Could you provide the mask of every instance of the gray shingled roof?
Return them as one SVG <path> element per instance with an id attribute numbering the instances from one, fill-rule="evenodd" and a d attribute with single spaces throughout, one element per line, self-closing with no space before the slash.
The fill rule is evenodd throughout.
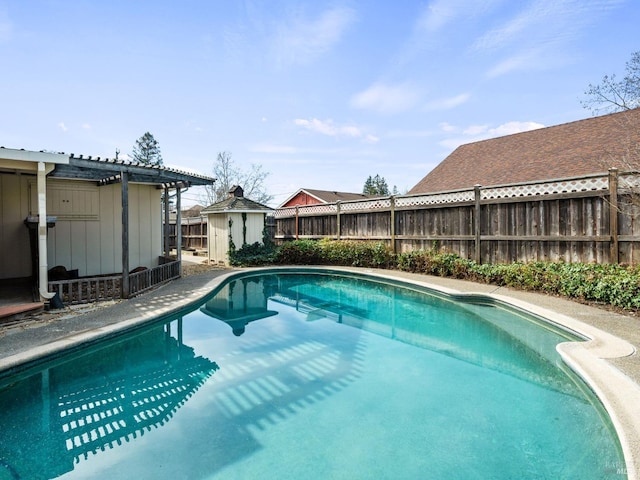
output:
<path id="1" fill-rule="evenodd" d="M 412 188 L 408 194 L 427 193 L 468 188 L 475 185 L 490 186 L 564 178 L 603 173 L 613 166 L 627 171 L 630 167 L 640 168 L 640 108 L 632 110 L 606 115 L 468 144 L 460 146 Z"/>
<path id="2" fill-rule="evenodd" d="M 231 211 L 236 212 L 271 212 L 273 209 L 244 197 L 231 197 L 224 200 L 204 208 L 200 213 L 203 214 L 227 212 Z"/>
<path id="3" fill-rule="evenodd" d="M 355 200 L 364 199 L 372 197 L 373 196 L 360 193 L 354 193 L 333 191 L 329 191 L 310 189 L 301 189 L 309 194 L 326 202 L 327 203 L 333 203 L 339 201 Z"/>

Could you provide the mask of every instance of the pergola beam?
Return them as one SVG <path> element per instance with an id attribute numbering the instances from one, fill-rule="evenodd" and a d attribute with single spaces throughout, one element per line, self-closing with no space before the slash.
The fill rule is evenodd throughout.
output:
<path id="1" fill-rule="evenodd" d="M 175 170 L 156 165 L 135 164 L 117 160 L 94 160 L 71 156 L 68 164 L 57 165 L 55 170 L 48 176 L 52 178 L 61 178 L 95 180 L 100 186 L 119 182 L 119 176 L 122 171 L 127 171 L 129 182 L 155 184 L 161 187 L 168 184 L 174 188 L 183 188 L 194 185 L 208 185 L 214 182 L 213 178 Z"/>

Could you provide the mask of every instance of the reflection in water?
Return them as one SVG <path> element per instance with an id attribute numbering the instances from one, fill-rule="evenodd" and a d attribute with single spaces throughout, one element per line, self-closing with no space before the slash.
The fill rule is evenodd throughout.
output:
<path id="1" fill-rule="evenodd" d="M 170 335 L 171 324 L 157 326 L 129 340 L 118 342 L 50 368 L 13 385 L 0 396 L 0 430 L 2 437 L 0 456 L 6 469 L 15 472 L 15 478 L 52 478 L 72 470 L 80 458 L 121 445 L 165 424 L 174 414 L 218 368 L 215 362 L 194 355 L 193 349 L 182 344 Z M 175 324 L 181 337 L 182 323 L 179 319 Z"/>
<path id="2" fill-rule="evenodd" d="M 275 315 L 277 315 L 277 311 L 268 310 L 267 305 L 268 298 L 273 292 L 276 285 L 269 278 L 257 277 L 251 277 L 232 281 L 222 286 L 215 295 L 202 306 L 200 310 L 211 317 L 224 321 L 231 327 L 234 335 L 239 336 L 243 334 L 248 323 Z"/>
<path id="3" fill-rule="evenodd" d="M 551 331 L 533 322 L 518 318 L 513 314 L 494 307 L 462 304 L 437 296 L 388 284 L 337 276 L 301 275 L 273 275 L 269 277 L 249 277 L 233 281 L 207 303 L 203 310 L 209 312 L 209 305 L 224 305 L 225 299 L 234 298 L 223 312 L 221 308 L 210 314 L 232 325 L 240 324 L 244 327 L 251 321 L 276 313 L 267 309 L 267 299 L 289 306 L 306 315 L 307 322 L 324 318 L 423 348 L 504 373 L 550 388 L 554 388 L 572 394 L 576 392 L 574 382 L 563 373 L 559 375 L 555 365 L 561 361 L 554 347 L 560 342 L 578 339 L 559 329 Z"/>
<path id="4" fill-rule="evenodd" d="M 456 376 L 436 371 L 444 363 L 464 364 L 461 374 L 478 381 L 477 389 L 493 391 L 496 379 L 508 378 L 506 391 L 524 397 L 543 389 L 543 402 L 562 397 L 582 407 L 589 403 L 569 375 L 558 369 L 557 342 L 576 339 L 559 330 L 553 331 L 498 308 L 460 303 L 406 288 L 336 275 L 279 274 L 248 275 L 226 282 L 192 312 L 174 320 L 48 366 L 39 373 L 0 390 L 0 477 L 41 479 L 91 471 L 94 453 L 130 450 L 132 454 L 111 456 L 102 473 L 125 478 L 152 476 L 158 452 L 171 451 L 171 461 L 162 464 L 163 477 L 209 478 L 235 468 L 247 478 L 271 478 L 273 463 L 293 449 L 286 468 L 319 459 L 319 466 L 351 461 L 340 452 L 354 447 L 370 433 L 380 431 L 381 451 L 387 452 L 391 441 L 400 467 L 423 472 L 428 450 L 445 452 L 432 465 L 457 465 L 463 461 L 456 448 L 481 448 L 509 459 L 542 457 L 544 434 L 533 438 L 508 431 L 517 422 L 536 422 L 529 413 L 513 415 L 506 427 L 495 427 L 500 415 L 467 410 L 468 399 L 478 391 L 462 393 L 460 385 L 447 383 Z M 615 450 L 606 444 L 604 458 L 617 459 Z M 140 437 L 155 428 L 153 442 L 144 443 Z M 381 458 L 373 445 L 356 452 L 371 451 L 372 458 Z M 423 442 L 424 455 L 415 455 L 416 442 Z M 370 430 L 359 430 L 359 421 L 371 421 Z M 440 401 L 448 387 L 457 397 Z M 517 459 L 513 461 L 506 478 L 519 469 Z M 558 457 L 556 469 L 565 468 L 565 457 Z M 355 466 L 350 477 L 367 476 Z M 500 434 L 499 454 L 491 445 Z M 561 428 L 553 427 L 552 447 Z M 479 432 L 466 432 L 471 424 L 478 424 Z M 259 457 L 267 463 L 245 466 Z M 527 407 L 523 412 L 538 412 L 537 405 Z M 460 421 L 446 416 L 457 410 Z M 591 420 L 595 430 L 608 428 Z M 524 382 L 526 394 L 516 391 Z M 508 397 L 499 412 L 510 406 Z M 567 416 L 567 425 L 579 421 Z M 189 400 L 188 406 L 173 416 Z M 492 441 L 476 441 L 483 436 Z"/>

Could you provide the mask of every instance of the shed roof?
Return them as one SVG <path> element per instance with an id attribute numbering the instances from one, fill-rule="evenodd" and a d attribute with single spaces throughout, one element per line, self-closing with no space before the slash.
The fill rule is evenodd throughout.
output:
<path id="1" fill-rule="evenodd" d="M 210 214 L 232 212 L 243 213 L 251 213 L 262 212 L 266 213 L 272 211 L 273 209 L 269 207 L 244 197 L 237 197 L 233 196 L 211 205 L 203 209 L 200 213 L 203 214 Z"/>
<path id="2" fill-rule="evenodd" d="M 408 194 L 426 193 L 467 188 L 477 185 L 489 186 L 564 178 L 603 173 L 612 167 L 627 169 L 640 167 L 640 108 L 611 114 L 467 144 L 460 146 L 411 189 Z"/>

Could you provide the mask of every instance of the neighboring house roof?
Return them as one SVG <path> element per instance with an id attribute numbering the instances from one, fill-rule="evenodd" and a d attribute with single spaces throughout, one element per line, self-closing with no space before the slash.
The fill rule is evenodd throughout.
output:
<path id="1" fill-rule="evenodd" d="M 204 208 L 201 212 L 201 214 L 208 214 L 230 212 L 248 213 L 265 212 L 269 212 L 274 209 L 244 197 L 239 197 L 233 196 Z"/>
<path id="2" fill-rule="evenodd" d="M 489 186 L 563 178 L 603 173 L 612 167 L 627 170 L 640 167 L 640 108 L 632 110 L 611 114 L 467 144 L 460 146 L 410 190 L 409 194 L 424 193 L 469 188 L 475 185 Z"/>
<path id="3" fill-rule="evenodd" d="M 201 213 L 201 212 L 205 207 L 201 205 L 197 204 L 185 210 L 182 210 L 182 216 L 183 218 L 196 217 L 200 217 Z"/>
<path id="4" fill-rule="evenodd" d="M 305 193 L 315 198 L 321 203 L 333 203 L 339 201 L 359 200 L 369 198 L 373 196 L 360 193 L 355 193 L 331 191 L 301 188 L 297 191 L 281 204 L 281 206 L 285 205 L 301 193 Z"/>

